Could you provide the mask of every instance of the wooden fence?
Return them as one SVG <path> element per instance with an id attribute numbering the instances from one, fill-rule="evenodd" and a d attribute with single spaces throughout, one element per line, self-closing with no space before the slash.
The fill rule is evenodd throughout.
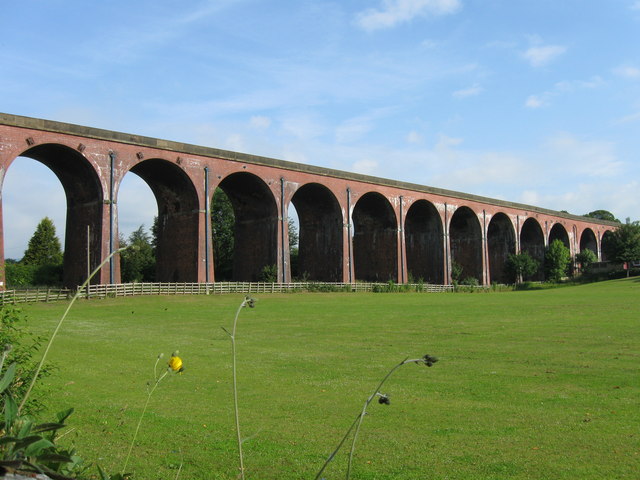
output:
<path id="1" fill-rule="evenodd" d="M 0 305 L 23 303 L 46 302 L 62 300 L 66 300 L 72 296 L 74 292 L 68 289 L 38 288 L 40 289 L 18 290 L 10 290 L 0 291 Z"/>
<path id="2" fill-rule="evenodd" d="M 377 292 L 412 291 L 429 293 L 453 291 L 453 285 L 413 284 L 373 283 L 344 283 L 310 282 L 276 283 L 258 282 L 218 282 L 214 283 L 140 283 L 91 285 L 82 296 L 86 298 L 96 298 L 119 297 L 147 295 L 202 295 L 239 293 L 244 294 L 277 293 L 300 292 L 304 291 L 315 292 Z M 59 300 L 65 300 L 71 297 L 75 292 L 67 289 L 42 289 L 0 291 L 0 305 L 21 303 L 44 302 Z"/>

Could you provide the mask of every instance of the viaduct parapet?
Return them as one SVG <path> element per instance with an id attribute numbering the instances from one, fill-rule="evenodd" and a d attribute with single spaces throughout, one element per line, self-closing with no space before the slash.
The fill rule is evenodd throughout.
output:
<path id="1" fill-rule="evenodd" d="M 210 207 L 216 187 L 225 191 L 233 206 L 235 218 L 235 248 L 232 278 L 238 281 L 255 281 L 265 266 L 276 265 L 279 282 L 291 281 L 288 223 L 289 209 L 293 203 L 299 218 L 299 245 L 298 270 L 310 280 L 334 282 L 381 281 L 404 283 L 412 279 L 439 284 L 450 283 L 454 264 L 463 268 L 463 277 L 475 277 L 481 285 L 506 281 L 504 266 L 510 253 L 526 252 L 542 262 L 545 248 L 555 239 L 561 240 L 574 255 L 587 247 L 603 261 L 602 244 L 618 224 L 530 206 L 436 188 L 217 149 L 63 123 L 0 113 L 0 186 L 14 159 L 24 156 L 38 161 L 50 168 L 60 180 L 68 200 L 64 252 L 64 284 L 72 287 L 83 283 L 89 266 L 92 270 L 118 246 L 118 191 L 124 177 L 133 172 L 148 184 L 158 204 L 157 261 L 157 280 L 164 282 L 215 282 Z M 120 283 L 119 261 L 116 255 L 112 263 L 101 270 L 95 283 Z M 0 261 L 4 263 L 4 232 L 0 197 Z"/>

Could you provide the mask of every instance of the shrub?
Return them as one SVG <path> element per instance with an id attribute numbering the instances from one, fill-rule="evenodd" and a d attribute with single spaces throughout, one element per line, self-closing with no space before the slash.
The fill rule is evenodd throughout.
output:
<path id="1" fill-rule="evenodd" d="M 537 272 L 540 264 L 526 252 L 523 252 L 519 254 L 510 254 L 505 265 L 505 269 L 509 276 L 511 281 L 515 283 L 520 283 L 529 278 Z"/>
<path id="2" fill-rule="evenodd" d="M 277 283 L 277 266 L 274 264 L 271 265 L 265 265 L 262 269 L 259 275 L 258 280 L 262 282 L 271 283 Z"/>
<path id="3" fill-rule="evenodd" d="M 547 279 L 553 282 L 558 282 L 567 276 L 571 258 L 570 251 L 561 240 L 555 239 L 549 246 L 545 254 L 545 268 Z"/>

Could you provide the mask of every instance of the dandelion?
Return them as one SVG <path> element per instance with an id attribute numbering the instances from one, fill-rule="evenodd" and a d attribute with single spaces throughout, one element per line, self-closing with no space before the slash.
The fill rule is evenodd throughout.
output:
<path id="1" fill-rule="evenodd" d="M 393 367 L 382 380 L 378 385 L 373 394 L 371 394 L 365 402 L 361 412 L 355 419 L 335 449 L 329 456 L 316 475 L 315 480 L 324 479 L 321 476 L 325 469 L 342 447 L 352 431 L 354 432 L 347 466 L 346 479 L 349 480 L 351 471 L 356 442 L 361 424 L 367 412 L 368 407 L 375 397 L 378 397 L 378 403 L 386 405 L 390 405 L 390 400 L 389 395 L 380 393 L 380 389 L 387 380 L 398 368 L 408 364 L 413 363 L 430 367 L 439 360 L 438 358 L 427 354 L 420 358 L 416 358 L 412 359 L 408 358 Z"/>
<path id="2" fill-rule="evenodd" d="M 225 327 L 221 327 L 229 336 L 231 340 L 232 352 L 232 368 L 234 404 L 236 430 L 236 434 L 238 446 L 239 466 L 239 478 L 244 480 L 245 476 L 245 472 L 242 445 L 243 440 L 241 436 L 240 425 L 238 402 L 237 375 L 237 370 L 236 366 L 237 362 L 236 347 L 236 331 L 239 314 L 242 309 L 248 306 L 250 308 L 254 308 L 255 306 L 256 299 L 246 295 L 238 308 L 235 316 L 231 333 Z"/>
<path id="3" fill-rule="evenodd" d="M 168 362 L 168 366 L 172 371 L 177 373 L 181 373 L 184 371 L 182 359 L 178 356 L 176 355 L 176 351 L 170 358 Z"/>
<path id="4" fill-rule="evenodd" d="M 141 425 L 152 395 L 162 380 L 170 373 L 178 373 L 182 374 L 184 370 L 182 359 L 177 355 L 179 351 L 175 351 L 171 356 L 167 364 L 167 369 L 158 377 L 157 369 L 159 361 L 165 356 L 161 352 L 157 357 L 154 367 L 154 381 L 146 383 L 149 388 L 148 395 L 136 428 L 135 432 L 126 457 L 122 471 L 122 475 L 124 475 Z"/>

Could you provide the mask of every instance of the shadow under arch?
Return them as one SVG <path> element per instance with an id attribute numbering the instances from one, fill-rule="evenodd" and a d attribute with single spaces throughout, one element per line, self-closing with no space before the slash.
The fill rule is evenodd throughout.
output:
<path id="1" fill-rule="evenodd" d="M 278 258 L 278 211 L 275 199 L 272 192 L 268 186 L 259 176 L 246 172 L 238 172 L 231 174 L 223 179 L 218 186 L 227 196 L 232 205 L 235 218 L 234 229 L 234 250 L 233 254 L 232 281 L 257 281 L 265 267 L 277 266 Z"/>
<path id="2" fill-rule="evenodd" d="M 371 192 L 362 196 L 355 205 L 353 211 L 353 223 L 354 227 L 353 240 L 355 279 L 376 282 L 397 281 L 398 273 L 398 254 L 397 223 L 395 214 L 391 205 L 386 197 L 379 193 Z"/>
<path id="3" fill-rule="evenodd" d="M 598 252 L 597 241 L 596 236 L 592 229 L 588 228 L 585 228 L 581 235 L 580 240 L 580 251 L 583 251 L 584 249 L 588 249 L 594 252 L 597 256 Z"/>
<path id="4" fill-rule="evenodd" d="M 554 240 L 558 240 L 562 241 L 565 246 L 570 250 L 570 245 L 568 233 L 563 225 L 559 223 L 555 223 L 552 227 L 549 233 L 549 239 L 548 244 L 550 245 Z"/>
<path id="5" fill-rule="evenodd" d="M 66 198 L 66 219 L 63 266 L 63 286 L 70 288 L 75 288 L 86 280 L 88 270 L 92 270 L 101 263 L 104 205 L 104 193 L 97 173 L 91 164 L 80 152 L 62 144 L 47 143 L 31 147 L 20 155 L 37 161 L 45 165 L 55 174 L 62 184 Z M 87 225 L 89 229 L 89 252 L 90 264 L 87 266 Z M 100 278 L 96 275 L 92 283 L 100 283 Z"/>
<path id="6" fill-rule="evenodd" d="M 514 228 L 512 222 L 506 214 L 499 212 L 492 217 L 487 230 L 487 240 L 490 278 L 492 282 L 503 283 L 509 283 L 510 279 L 505 267 L 510 254 L 515 254 L 516 241 Z"/>
<path id="7" fill-rule="evenodd" d="M 481 285 L 483 280 L 482 249 L 482 231 L 480 223 L 476 215 L 471 208 L 464 206 L 456 210 L 451 219 L 449 229 L 452 262 L 457 263 L 462 269 L 461 280 L 468 278 L 476 278 Z"/>
<path id="8" fill-rule="evenodd" d="M 614 240 L 613 235 L 613 231 L 608 230 L 603 233 L 601 240 L 601 261 L 605 262 L 613 260 L 611 248 Z"/>
<path id="9" fill-rule="evenodd" d="M 528 218 L 522 225 L 520 236 L 520 249 L 521 253 L 526 253 L 538 262 L 539 267 L 537 272 L 529 278 L 524 280 L 529 280 L 540 281 L 544 280 L 544 272 L 543 268 L 545 251 L 544 233 L 538 221 L 533 218 Z"/>
<path id="10" fill-rule="evenodd" d="M 420 279 L 433 284 L 444 284 L 444 243 L 442 219 L 435 206 L 427 200 L 419 200 L 412 204 L 406 214 L 404 231 L 406 250 L 408 276 L 416 281 Z"/>
<path id="11" fill-rule="evenodd" d="M 199 213 L 197 192 L 190 178 L 181 168 L 169 161 L 155 158 L 141 161 L 132 167 L 129 172 L 136 174 L 148 184 L 156 199 L 158 210 L 156 233 L 156 282 L 198 282 L 198 227 Z"/>
<path id="12" fill-rule="evenodd" d="M 298 270 L 301 275 L 308 276 L 309 280 L 332 282 L 342 282 L 343 254 L 343 220 L 340 206 L 334 194 L 326 187 L 317 183 L 311 183 L 303 186 L 296 191 L 291 200 L 298 214 L 299 224 Z"/>

